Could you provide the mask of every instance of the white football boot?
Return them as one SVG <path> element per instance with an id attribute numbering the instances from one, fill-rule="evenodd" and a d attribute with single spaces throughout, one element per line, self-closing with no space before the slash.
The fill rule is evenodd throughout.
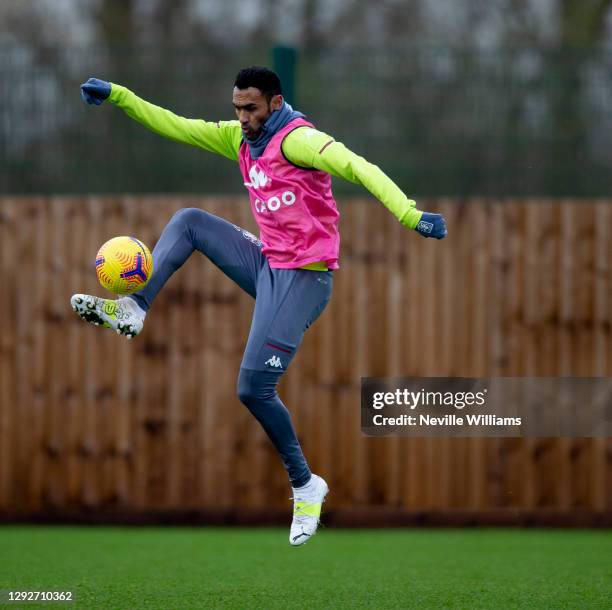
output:
<path id="1" fill-rule="evenodd" d="M 322 504 L 329 490 L 328 486 L 325 480 L 317 475 L 312 474 L 310 481 L 304 488 L 293 489 L 294 497 L 294 503 L 293 520 L 291 526 L 289 539 L 290 545 L 297 546 L 305 543 L 316 533 L 321 512 Z"/>
<path id="2" fill-rule="evenodd" d="M 97 326 L 101 326 L 115 330 L 117 334 L 125 336 L 130 339 L 139 334 L 143 328 L 146 312 L 140 308 L 134 300 L 128 297 L 123 297 L 116 300 L 106 299 L 90 295 L 76 294 L 71 297 L 71 305 L 74 311 L 84 320 Z"/>

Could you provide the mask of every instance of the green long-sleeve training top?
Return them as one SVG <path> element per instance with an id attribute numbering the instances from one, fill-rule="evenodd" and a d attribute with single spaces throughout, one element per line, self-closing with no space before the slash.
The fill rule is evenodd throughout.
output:
<path id="1" fill-rule="evenodd" d="M 326 133 L 306 127 L 301 127 L 291 132 L 282 143 L 283 153 L 290 162 L 298 166 L 320 170 L 364 187 L 376 198 L 404 225 L 412 229 L 416 227 L 423 213 L 416 208 L 415 201 L 408 199 L 398 186 L 377 166 L 351 151 Z M 169 139 L 199 147 L 237 162 L 242 138 L 242 131 L 238 120 L 210 122 L 200 119 L 188 119 L 144 100 L 125 87 L 112 83 L 109 101 L 123 109 L 126 114 L 151 130 Z"/>

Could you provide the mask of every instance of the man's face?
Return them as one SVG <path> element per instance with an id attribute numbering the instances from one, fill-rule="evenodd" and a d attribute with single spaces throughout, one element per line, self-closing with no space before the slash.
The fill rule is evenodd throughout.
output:
<path id="1" fill-rule="evenodd" d="M 256 139 L 263 125 L 272 112 L 281 108 L 283 100 L 281 95 L 274 95 L 269 102 L 259 89 L 252 87 L 245 89 L 239 89 L 234 86 L 233 95 L 233 104 L 244 135 L 247 139 L 252 140 Z"/>

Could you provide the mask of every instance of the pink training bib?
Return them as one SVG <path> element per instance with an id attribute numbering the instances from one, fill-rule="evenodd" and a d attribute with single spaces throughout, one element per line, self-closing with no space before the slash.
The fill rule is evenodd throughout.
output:
<path id="1" fill-rule="evenodd" d="M 314 127 L 311 123 L 300 118 L 292 121 L 271 139 L 262 156 L 256 160 L 252 159 L 248 145 L 243 142 L 239 154 L 239 165 L 249 194 L 252 211 L 260 230 L 260 239 L 264 245 L 262 251 L 272 268 L 298 268 L 314 262 L 326 262 L 329 269 L 337 269 L 339 253 L 338 210 L 331 191 L 331 176 L 325 172 L 313 169 L 298 168 L 284 157 L 281 147 L 284 138 L 295 129 L 303 126 Z"/>

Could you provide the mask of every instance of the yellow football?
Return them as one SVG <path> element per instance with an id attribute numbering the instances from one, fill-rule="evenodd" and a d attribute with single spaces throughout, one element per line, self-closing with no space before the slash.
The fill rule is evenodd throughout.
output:
<path id="1" fill-rule="evenodd" d="M 95 262 L 97 276 L 101 285 L 113 293 L 121 295 L 131 294 L 140 290 L 147 284 L 153 272 L 153 261 L 151 253 L 147 246 L 139 240 L 130 236 L 119 236 L 111 239 L 102 245 L 97 254 Z"/>

